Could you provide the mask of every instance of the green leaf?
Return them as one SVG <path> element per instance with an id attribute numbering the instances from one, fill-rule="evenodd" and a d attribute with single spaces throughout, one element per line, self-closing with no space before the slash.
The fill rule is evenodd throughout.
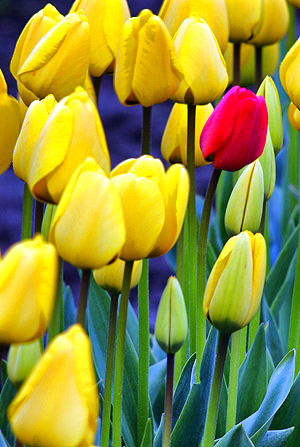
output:
<path id="1" fill-rule="evenodd" d="M 216 431 L 216 437 L 223 437 L 226 432 L 227 407 L 228 395 L 228 390 L 225 378 L 225 375 L 223 375 L 221 391 L 219 406 L 218 413 Z"/>
<path id="2" fill-rule="evenodd" d="M 225 227 L 224 222 L 226 207 L 234 185 L 233 173 L 228 171 L 222 171 L 218 184 L 216 194 L 216 205 L 217 211 L 218 225 L 223 244 L 224 245 L 228 239 L 228 236 Z"/>
<path id="3" fill-rule="evenodd" d="M 287 429 L 281 430 L 267 431 L 262 439 L 255 444 L 256 447 L 286 447 L 288 446 L 287 442 L 293 432 L 294 428 L 292 427 Z M 294 446 L 297 444 L 293 443 L 295 444 L 289 444 Z"/>
<path id="4" fill-rule="evenodd" d="M 268 322 L 268 327 L 266 332 L 266 336 L 267 346 L 271 355 L 274 365 L 277 365 L 283 357 L 284 351 L 282 341 L 278 327 L 274 317 L 268 305 L 267 301 L 264 298 L 262 301 L 262 309 L 263 321 Z"/>
<path id="5" fill-rule="evenodd" d="M 270 380 L 265 397 L 261 405 L 257 411 L 242 422 L 244 428 L 249 437 L 253 437 L 264 426 L 266 426 L 266 431 L 269 420 L 270 422 L 286 398 L 292 386 L 295 366 L 295 353 L 293 349 L 286 355 L 276 368 L 273 373 Z M 259 435 L 264 436 L 263 431 Z"/>
<path id="6" fill-rule="evenodd" d="M 161 420 L 157 431 L 155 435 L 153 446 L 154 447 L 162 447 L 163 432 L 164 420 L 164 413 L 161 418 Z"/>
<path id="7" fill-rule="evenodd" d="M 3 359 L 1 361 L 1 389 L 2 389 L 6 380 L 8 376 L 7 375 L 7 361 Z"/>
<path id="8" fill-rule="evenodd" d="M 154 416 L 157 425 L 160 423 L 161 415 L 164 411 L 164 400 L 165 388 L 166 366 L 166 359 L 164 359 L 150 366 L 149 373 L 149 395 Z"/>
<path id="9" fill-rule="evenodd" d="M 14 442 L 14 437 L 10 429 L 10 426 L 7 417 L 7 409 L 9 405 L 15 396 L 17 392 L 16 388 L 12 384 L 9 379 L 7 379 L 2 390 L 0 397 L 0 429 L 11 446 Z"/>
<path id="10" fill-rule="evenodd" d="M 0 429 L 0 447 L 10 447 L 3 434 Z"/>
<path id="11" fill-rule="evenodd" d="M 153 431 L 152 422 L 150 418 L 148 418 L 145 428 L 145 429 L 141 445 L 139 446 L 142 447 L 152 447 Z"/>
<path id="12" fill-rule="evenodd" d="M 195 352 L 187 361 L 183 369 L 176 387 L 173 399 L 172 425 L 173 428 L 178 419 L 186 401 L 191 388 L 191 377 L 196 358 Z"/>
<path id="13" fill-rule="evenodd" d="M 67 285 L 64 290 L 64 296 L 63 294 L 64 302 L 64 328 L 65 330 L 74 324 L 76 320 L 76 309 L 74 300 L 71 288 Z"/>
<path id="14" fill-rule="evenodd" d="M 242 424 L 240 424 L 235 426 L 219 440 L 218 441 L 215 445 L 215 447 L 254 447 L 254 445 L 247 435 L 244 429 L 243 428 Z"/>
<path id="15" fill-rule="evenodd" d="M 262 324 L 260 326 L 254 340 L 239 370 L 238 398 L 237 399 L 237 416 L 236 421 L 239 422 L 246 418 L 257 410 L 262 402 L 266 393 L 267 387 L 267 358 L 266 349 L 265 330 Z"/>
<path id="16" fill-rule="evenodd" d="M 279 311 L 282 305 L 287 298 L 287 295 L 290 295 L 292 292 L 292 287 L 294 283 L 295 274 L 296 268 L 297 255 L 297 251 L 296 250 L 291 260 L 287 270 L 286 275 L 282 284 L 277 293 L 273 299 L 272 304 L 270 308 L 273 314 L 276 315 Z"/>

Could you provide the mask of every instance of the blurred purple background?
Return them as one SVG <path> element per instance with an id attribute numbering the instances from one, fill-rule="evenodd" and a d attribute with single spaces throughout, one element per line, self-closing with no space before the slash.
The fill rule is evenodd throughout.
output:
<path id="1" fill-rule="evenodd" d="M 100 94 L 99 109 L 106 134 L 113 167 L 124 159 L 140 156 L 140 149 L 142 110 L 141 106 L 124 107 L 120 104 L 114 92 L 112 83 L 113 77 L 105 75 L 102 81 Z M 0 0 L 0 66 L 8 84 L 9 93 L 17 97 L 16 83 L 9 70 L 9 66 L 16 42 L 23 28 L 32 15 L 45 6 L 46 2 L 39 0 Z M 8 247 L 13 243 L 20 240 L 23 190 L 23 182 L 15 176 L 11 168 L 0 176 L 0 245 L 2 256 Z M 158 302 L 163 289 L 171 272 L 164 257 L 150 260 L 150 281 L 151 323 L 152 328 Z M 152 147 L 151 154 L 160 158 L 160 142 L 172 105 L 171 101 L 152 107 Z M 142 8 L 150 8 L 154 13 L 158 13 L 161 4 L 161 0 L 127 0 L 132 16 L 137 15 Z M 64 280 L 71 286 L 76 296 L 78 292 L 78 274 L 74 268 L 68 267 Z M 199 177 L 199 171 L 196 175 L 197 190 L 203 189 L 207 183 L 209 169 L 203 168 Z M 52 4 L 63 14 L 67 13 L 72 4 L 72 0 L 53 0 Z M 136 303 L 136 292 L 132 292 L 132 302 Z"/>

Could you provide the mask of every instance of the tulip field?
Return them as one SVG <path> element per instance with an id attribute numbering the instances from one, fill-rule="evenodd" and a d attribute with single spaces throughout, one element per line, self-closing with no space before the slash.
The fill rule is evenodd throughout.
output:
<path id="1" fill-rule="evenodd" d="M 0 447 L 300 447 L 300 141 L 300 72 L 300 0 L 97 0 L 10 2 L 0 3 L 0 115 L 0 362 Z M 16 22 L 21 30 L 14 36 Z"/>

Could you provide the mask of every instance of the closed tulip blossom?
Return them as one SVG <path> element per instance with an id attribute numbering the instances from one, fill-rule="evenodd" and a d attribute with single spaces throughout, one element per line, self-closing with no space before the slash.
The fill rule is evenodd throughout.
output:
<path id="1" fill-rule="evenodd" d="M 30 342 L 18 344 L 11 344 L 9 350 L 7 360 L 7 370 L 8 376 L 10 380 L 14 385 L 19 386 L 28 376 L 40 358 L 42 354 L 41 349 L 41 343 L 40 339 L 36 339 Z"/>
<path id="2" fill-rule="evenodd" d="M 280 80 L 283 87 L 290 99 L 295 105 L 300 110 L 300 86 L 298 80 L 299 73 L 300 69 L 300 38 L 299 38 L 286 54 L 282 62 L 279 70 Z"/>
<path id="3" fill-rule="evenodd" d="M 124 274 L 125 266 L 125 261 L 117 258 L 114 262 L 98 269 L 94 270 L 94 278 L 98 285 L 102 288 L 113 294 L 117 294 L 121 293 Z M 142 260 L 134 261 L 131 277 L 130 289 L 136 287 L 140 279 L 142 271 Z"/>
<path id="4" fill-rule="evenodd" d="M 180 63 L 182 67 L 184 76 L 177 91 L 171 97 L 172 101 L 194 105 L 202 105 L 207 104 L 218 98 L 224 91 L 228 83 L 228 77 L 225 62 L 216 39 L 206 22 L 196 14 L 192 14 L 190 18 L 185 19 L 177 31 L 173 39 L 175 48 L 179 58 Z"/>
<path id="5" fill-rule="evenodd" d="M 89 339 L 80 325 L 74 325 L 67 331 L 57 336 L 51 343 L 34 369 L 21 388 L 8 408 L 8 416 L 12 430 L 20 443 L 32 446 L 57 447 L 80 447 L 89 446 L 94 442 L 97 426 L 97 421 L 99 409 L 99 401 L 90 343 Z"/>
<path id="6" fill-rule="evenodd" d="M 245 231 L 231 238 L 227 241 L 212 270 L 207 283 L 203 304 L 203 310 L 206 317 L 210 322 L 214 326 L 223 333 L 231 333 L 247 325 L 254 316 L 260 304 L 265 280 L 266 262 L 266 248 L 265 241 L 262 235 L 258 233 L 254 235 L 250 231 Z"/>
<path id="7" fill-rule="evenodd" d="M 229 27 L 229 41 L 231 42 L 238 43 L 247 42 L 257 34 L 261 26 L 263 17 L 263 4 L 262 0 L 254 0 L 250 1 L 240 0 L 225 0 L 228 15 Z"/>
<path id="8" fill-rule="evenodd" d="M 179 164 L 173 165 L 165 172 L 162 162 L 150 156 L 143 156 L 137 159 L 130 159 L 117 166 L 111 173 L 112 181 L 119 193 L 123 208 L 126 231 L 126 239 L 119 258 L 127 261 L 160 256 L 170 250 L 176 242 L 182 227 L 187 205 L 189 190 L 189 178 L 186 168 Z"/>
<path id="9" fill-rule="evenodd" d="M 268 114 L 266 104 L 263 97 L 258 97 L 253 93 L 247 89 L 236 86 L 231 89 L 223 98 L 219 103 L 207 121 L 202 131 L 200 139 L 200 145 L 204 158 L 213 162 L 214 169 L 233 171 L 238 170 L 257 159 L 263 151 L 266 139 L 268 124 Z"/>
<path id="10" fill-rule="evenodd" d="M 181 23 L 193 13 L 196 13 L 197 15 L 205 20 L 213 32 L 219 44 L 221 51 L 224 52 L 228 43 L 229 31 L 228 17 L 227 13 L 225 0 L 183 0 L 179 1 L 175 0 L 165 0 L 162 5 L 160 10 L 159 15 L 164 21 L 168 28 L 172 36 L 175 34 Z"/>
<path id="11" fill-rule="evenodd" d="M 87 158 L 74 173 L 65 189 L 57 208 L 50 227 L 49 238 L 56 247 L 59 255 L 68 262 L 82 269 L 92 269 L 99 268 L 115 260 L 119 255 L 125 240 L 125 229 L 122 206 L 117 190 L 111 181 L 105 174 L 93 158 Z"/>
<path id="12" fill-rule="evenodd" d="M 291 102 L 288 109 L 288 118 L 290 123 L 294 128 L 296 130 L 299 132 L 300 132 L 300 112 L 298 108 Z"/>
<path id="13" fill-rule="evenodd" d="M 259 46 L 269 45 L 281 41 L 287 31 L 289 22 L 289 15 L 288 8 L 286 0 L 262 0 L 262 18 L 261 25 L 258 31 L 254 36 L 249 42 L 250 43 Z"/>
<path id="14" fill-rule="evenodd" d="M 116 93 L 121 103 L 125 105 L 131 105 L 139 103 L 145 107 L 149 107 L 155 104 L 166 101 L 177 89 L 182 78 L 181 69 L 174 48 L 171 37 L 163 21 L 149 10 L 145 9 L 140 12 L 139 16 L 129 19 L 124 25 L 121 37 L 120 45 L 117 57 L 114 78 L 114 85 Z"/>
<path id="15" fill-rule="evenodd" d="M 90 27 L 90 61 L 89 70 L 92 76 L 100 76 L 104 73 L 113 73 L 115 61 L 121 36 L 123 25 L 130 17 L 130 12 L 126 0 L 107 0 L 103 1 L 91 0 L 76 0 L 69 13 L 78 12 L 82 10 L 88 19 Z"/>
<path id="16" fill-rule="evenodd" d="M 110 159 L 103 127 L 98 112 L 94 103 L 83 88 L 79 87 L 73 93 L 59 102 L 47 117 L 47 107 L 44 103 L 45 109 L 39 117 L 39 110 L 44 108 L 40 105 L 34 103 L 34 109 L 29 109 L 27 113 L 31 112 L 27 120 L 27 114 L 24 121 L 30 124 L 24 124 L 14 153 L 14 168 L 17 175 L 27 182 L 32 194 L 37 200 L 57 204 L 68 181 L 76 169 L 88 157 L 94 158 L 107 175 L 110 170 Z"/>
<path id="17" fill-rule="evenodd" d="M 52 93 L 58 101 L 70 93 L 79 85 L 84 86 L 88 69 L 90 47 L 90 36 L 88 20 L 82 12 L 69 14 L 65 18 L 51 4 L 47 4 L 44 8 L 33 16 L 25 27 L 17 42 L 11 62 L 11 71 L 18 83 L 18 90 L 23 100 L 27 106 L 35 99 L 41 99 Z"/>
<path id="18" fill-rule="evenodd" d="M 37 236 L 32 240 L 25 240 L 12 246 L 6 254 L 0 263 L 0 339 L 1 343 L 21 343 L 35 339 L 43 335 L 46 330 L 51 318 L 55 298 L 58 262 L 56 250 L 52 244 L 43 241 L 42 236 Z"/>

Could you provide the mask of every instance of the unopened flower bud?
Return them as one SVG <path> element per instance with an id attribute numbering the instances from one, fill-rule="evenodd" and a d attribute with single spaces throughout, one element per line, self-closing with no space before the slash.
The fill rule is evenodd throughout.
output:
<path id="1" fill-rule="evenodd" d="M 35 339 L 34 341 L 26 343 L 18 344 L 11 344 L 9 349 L 7 361 L 7 370 L 8 376 L 10 380 L 14 385 L 19 386 L 28 376 L 35 365 L 41 357 L 41 344 L 40 339 Z"/>

